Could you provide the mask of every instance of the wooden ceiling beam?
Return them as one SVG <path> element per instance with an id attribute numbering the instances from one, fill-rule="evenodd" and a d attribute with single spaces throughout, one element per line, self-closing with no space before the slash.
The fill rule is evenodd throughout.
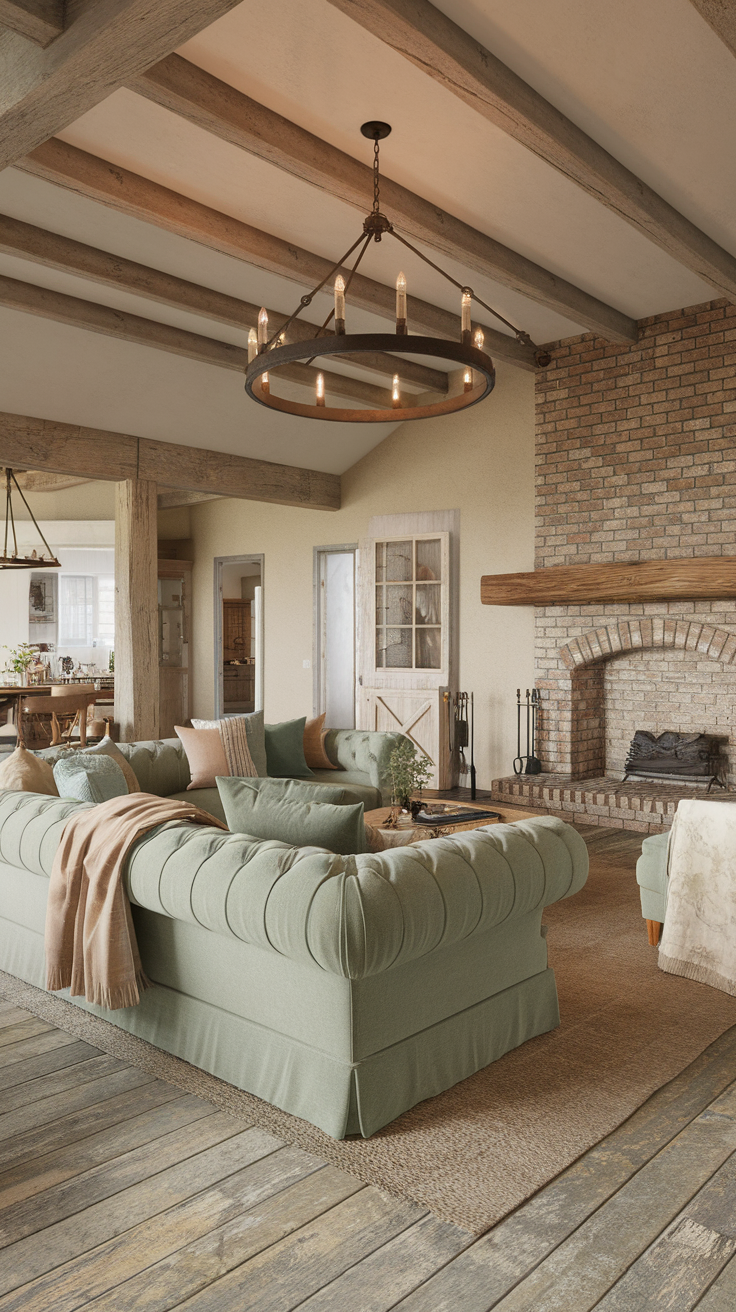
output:
<path id="1" fill-rule="evenodd" d="M 8 308 L 140 345 L 165 351 L 204 363 L 244 373 L 247 362 L 246 349 L 142 317 L 4 276 L 0 276 L 0 305 Z M 327 397 L 341 397 L 363 402 L 372 409 L 391 408 L 391 390 L 321 368 L 325 381 Z M 314 391 L 317 369 L 309 364 L 280 365 L 273 375 Z"/>
<path id="2" fill-rule="evenodd" d="M 158 493 L 158 509 L 160 510 L 191 506 L 215 499 L 222 499 L 220 494 L 185 491 L 167 491 Z"/>
<path id="3" fill-rule="evenodd" d="M 89 479 L 70 475 L 54 474 L 41 471 L 19 471 L 16 476 L 19 484 L 23 491 L 32 492 L 46 492 L 53 493 L 66 490 L 73 487 L 88 483 Z"/>
<path id="4" fill-rule="evenodd" d="M 0 0 L 0 25 L 45 48 L 64 31 L 64 0 Z"/>
<path id="5" fill-rule="evenodd" d="M 331 4 L 407 59 L 422 71 L 626 221 L 680 263 L 732 300 L 736 294 L 736 259 L 640 179 L 496 57 L 427 0 L 330 0 Z M 736 7 L 727 0 L 691 0 L 730 47 L 736 51 Z M 158 64 L 143 77 L 157 78 Z"/>
<path id="6" fill-rule="evenodd" d="M 0 169 L 7 167 L 88 111 L 151 64 L 172 51 L 236 6 L 237 0 L 115 0 L 98 0 L 69 6 L 71 20 L 44 50 L 16 31 L 6 30 L 0 34 Z M 40 14 L 43 10 L 39 0 L 24 5 L 17 0 L 10 11 Z"/>
<path id="7" fill-rule="evenodd" d="M 129 82 L 133 90 L 206 131 L 274 165 L 365 213 L 370 210 L 373 196 L 373 169 L 177 55 L 170 55 Z M 634 320 L 421 197 L 382 174 L 381 183 L 382 206 L 404 233 L 481 275 L 490 278 L 612 341 L 637 341 L 637 328 Z"/>
<path id="8" fill-rule="evenodd" d="M 17 163 L 17 168 L 131 216 L 297 283 L 302 288 L 317 285 L 331 272 L 331 261 L 262 231 L 69 144 L 54 137 Z M 432 336 L 459 339 L 460 317 L 416 297 L 408 296 L 408 321 L 411 329 Z M 350 301 L 360 308 L 395 322 L 395 289 L 358 273 L 351 282 Z M 515 339 L 483 324 L 486 349 L 491 355 L 530 371 L 536 370 L 533 350 Z"/>
<path id="9" fill-rule="evenodd" d="M 162 488 L 204 492 L 219 496 L 324 510 L 340 509 L 340 479 L 338 475 L 102 430 L 4 412 L 0 414 L 0 465 L 16 469 L 39 470 L 105 481 L 150 480 Z"/>
<path id="10" fill-rule="evenodd" d="M 153 301 L 187 311 L 241 330 L 256 327 L 260 307 L 212 289 L 201 286 L 4 215 L 0 215 L 0 251 Z M 447 392 L 447 376 L 443 371 L 402 359 L 400 367 L 402 382 L 421 391 Z M 361 355 L 360 368 L 387 377 L 397 371 L 397 358 L 386 354 Z M 320 331 L 319 326 L 300 317 L 290 325 L 286 338 L 287 342 L 312 338 Z M 286 321 L 287 315 L 268 309 L 269 323 L 273 331 Z M 336 356 L 338 361 L 349 357 Z"/>
<path id="11" fill-rule="evenodd" d="M 736 55 L 736 10 L 730 0 L 690 0 L 694 6 L 724 44 L 728 47 L 732 54 Z"/>

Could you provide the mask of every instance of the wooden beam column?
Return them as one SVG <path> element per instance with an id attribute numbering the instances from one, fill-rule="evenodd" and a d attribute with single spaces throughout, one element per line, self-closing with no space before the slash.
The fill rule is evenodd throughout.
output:
<path id="1" fill-rule="evenodd" d="M 119 482 L 116 486 L 115 541 L 115 710 L 123 743 L 157 738 L 159 730 L 158 587 L 157 582 L 157 488 L 154 482 L 135 478 Z"/>

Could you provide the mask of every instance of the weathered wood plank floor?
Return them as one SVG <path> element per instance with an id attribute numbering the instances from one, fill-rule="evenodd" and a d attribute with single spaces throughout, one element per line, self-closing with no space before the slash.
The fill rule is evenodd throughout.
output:
<path id="1" fill-rule="evenodd" d="M 415 1206 L 397 1201 L 272 1136 L 103 1053 L 0 999 L 0 1312 L 67 1312 L 91 1306 L 97 1312 L 158 1312 L 179 1307 L 195 1312 L 287 1312 L 298 1307 L 313 1312 L 485 1312 L 492 1308 L 510 1312 L 635 1312 L 642 1310 L 732 1312 L 736 1305 L 736 1034 L 726 1034 L 678 1078 L 655 1095 L 632 1118 L 512 1215 L 478 1240 Z M 587 842 L 632 873 L 640 842 L 633 834 L 590 827 L 583 829 Z"/>

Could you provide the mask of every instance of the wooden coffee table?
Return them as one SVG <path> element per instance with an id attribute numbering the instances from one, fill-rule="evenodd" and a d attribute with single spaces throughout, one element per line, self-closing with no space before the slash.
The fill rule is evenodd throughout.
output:
<path id="1" fill-rule="evenodd" d="M 364 818 L 367 823 L 387 834 L 405 834 L 407 830 L 412 830 L 414 835 L 410 842 L 416 842 L 437 836 L 440 830 L 445 837 L 453 834 L 499 823 L 510 823 L 546 814 L 543 810 L 532 811 L 517 807 L 485 801 L 468 802 L 459 801 L 458 808 L 497 812 L 500 818 L 495 820 L 486 817 L 451 825 L 443 824 L 439 818 L 437 826 L 404 824 L 395 828 L 386 828 L 385 822 L 395 808 L 390 806 L 376 809 L 366 813 Z M 434 801 L 448 799 L 427 799 L 430 803 Z"/>

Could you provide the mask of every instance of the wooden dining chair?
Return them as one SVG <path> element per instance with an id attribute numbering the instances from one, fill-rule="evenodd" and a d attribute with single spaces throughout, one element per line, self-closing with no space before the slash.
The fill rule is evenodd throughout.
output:
<path id="1" fill-rule="evenodd" d="M 36 696 L 24 698 L 21 704 L 23 738 L 27 746 L 55 746 L 70 743 L 74 731 L 78 728 L 81 747 L 87 746 L 87 708 L 96 700 L 96 693 L 93 685 L 80 685 L 72 691 L 63 686 L 54 686 L 49 696 Z"/>

